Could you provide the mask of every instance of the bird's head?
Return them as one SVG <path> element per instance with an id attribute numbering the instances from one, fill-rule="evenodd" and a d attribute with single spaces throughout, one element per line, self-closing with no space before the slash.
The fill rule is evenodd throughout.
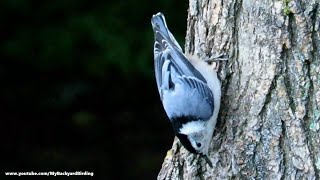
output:
<path id="1" fill-rule="evenodd" d="M 183 125 L 182 126 L 176 134 L 182 144 L 186 149 L 192 153 L 207 155 L 210 141 L 211 138 L 207 136 L 209 135 L 206 130 L 205 122 L 200 120 L 198 121 L 192 121 L 187 123 Z"/>
<path id="2" fill-rule="evenodd" d="M 205 127 L 205 122 L 203 121 L 192 121 L 182 125 L 182 126 L 179 130 L 179 132 L 176 132 L 176 135 L 179 139 L 182 145 L 190 152 L 196 154 L 198 154 L 206 160 L 210 167 L 213 167 L 211 160 L 208 157 L 208 151 L 211 138 L 211 134 Z"/>

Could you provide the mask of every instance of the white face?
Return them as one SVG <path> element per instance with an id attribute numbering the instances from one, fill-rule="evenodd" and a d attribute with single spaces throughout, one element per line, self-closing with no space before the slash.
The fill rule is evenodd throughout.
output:
<path id="1" fill-rule="evenodd" d="M 188 139 L 190 142 L 193 148 L 199 153 L 205 154 L 205 156 L 208 152 L 208 148 L 209 146 L 208 144 L 210 140 L 210 139 L 206 130 L 206 126 L 205 122 L 198 120 L 200 121 L 193 121 L 183 125 L 181 129 L 180 128 L 180 133 L 183 134 L 187 135 Z"/>
<path id="2" fill-rule="evenodd" d="M 194 133 L 188 135 L 188 138 L 191 144 L 196 151 L 203 154 L 207 154 L 206 149 L 207 144 L 206 139 L 204 136 L 203 131 L 202 132 L 198 132 Z"/>

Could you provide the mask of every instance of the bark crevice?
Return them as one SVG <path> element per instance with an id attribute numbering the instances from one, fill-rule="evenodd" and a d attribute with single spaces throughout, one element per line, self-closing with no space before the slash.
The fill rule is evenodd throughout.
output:
<path id="1" fill-rule="evenodd" d="M 309 114 L 311 110 L 311 114 L 313 114 L 313 113 L 312 109 L 317 109 L 313 107 L 313 99 L 316 98 L 314 95 L 315 94 L 313 80 L 312 82 L 311 67 L 311 63 L 315 60 L 317 56 L 316 54 L 318 51 L 316 41 L 315 43 L 316 37 L 316 32 L 315 28 L 317 20 L 317 13 L 319 9 L 319 5 L 320 4 L 316 3 L 311 12 L 312 29 L 311 34 L 313 53 L 311 53 L 311 59 L 307 60 L 306 62 L 308 78 L 310 82 L 310 85 L 308 93 L 309 97 L 307 103 L 308 101 L 307 108 L 307 113 L 305 114 Z M 310 127 L 314 120 L 313 117 L 307 117 L 305 121 L 307 122 L 308 126 L 306 126 L 307 137 L 308 143 L 308 147 L 311 153 L 312 164 L 314 169 L 315 169 L 315 173 L 316 179 L 320 179 L 319 171 L 318 170 L 316 164 L 317 160 L 316 151 L 314 148 L 316 147 L 313 143 L 312 138 L 314 138 L 309 127 Z"/>
<path id="2" fill-rule="evenodd" d="M 282 162 L 282 166 L 281 164 L 282 169 L 283 173 L 282 171 L 281 178 L 279 179 L 283 180 L 285 179 L 285 175 L 287 171 L 286 164 L 287 164 L 287 160 L 285 152 L 286 152 L 286 146 L 285 142 L 286 134 L 286 128 L 285 123 L 282 119 L 281 121 L 281 126 L 282 136 L 280 136 L 280 141 L 279 145 L 281 150 Z"/>

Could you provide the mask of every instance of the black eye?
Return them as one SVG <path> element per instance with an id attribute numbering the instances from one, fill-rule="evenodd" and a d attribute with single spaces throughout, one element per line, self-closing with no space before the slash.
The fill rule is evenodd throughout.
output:
<path id="1" fill-rule="evenodd" d="M 201 143 L 196 142 L 198 143 L 196 143 L 197 147 L 201 148 L 199 147 L 201 147 Z"/>

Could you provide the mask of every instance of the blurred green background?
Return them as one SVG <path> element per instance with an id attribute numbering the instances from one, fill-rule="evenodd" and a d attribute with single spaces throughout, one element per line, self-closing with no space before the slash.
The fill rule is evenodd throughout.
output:
<path id="1" fill-rule="evenodd" d="M 153 34 L 150 22 L 151 15 L 160 11 L 165 14 L 170 29 L 183 47 L 187 20 L 188 1 L 161 0 L 157 1 L 141 0 L 106 1 L 72 0 L 64 1 L 60 0 L 44 1 L 20 0 L 0 0 L 1 21 L 0 36 L 1 40 L 0 67 L 0 77 L 1 81 L 0 94 L 2 160 L 1 161 L 2 171 L 93 171 L 96 179 L 155 179 L 160 169 L 167 150 L 171 147 L 174 135 L 161 104 L 155 83 L 153 72 Z M 79 179 L 86 178 L 74 176 L 67 179 Z"/>

